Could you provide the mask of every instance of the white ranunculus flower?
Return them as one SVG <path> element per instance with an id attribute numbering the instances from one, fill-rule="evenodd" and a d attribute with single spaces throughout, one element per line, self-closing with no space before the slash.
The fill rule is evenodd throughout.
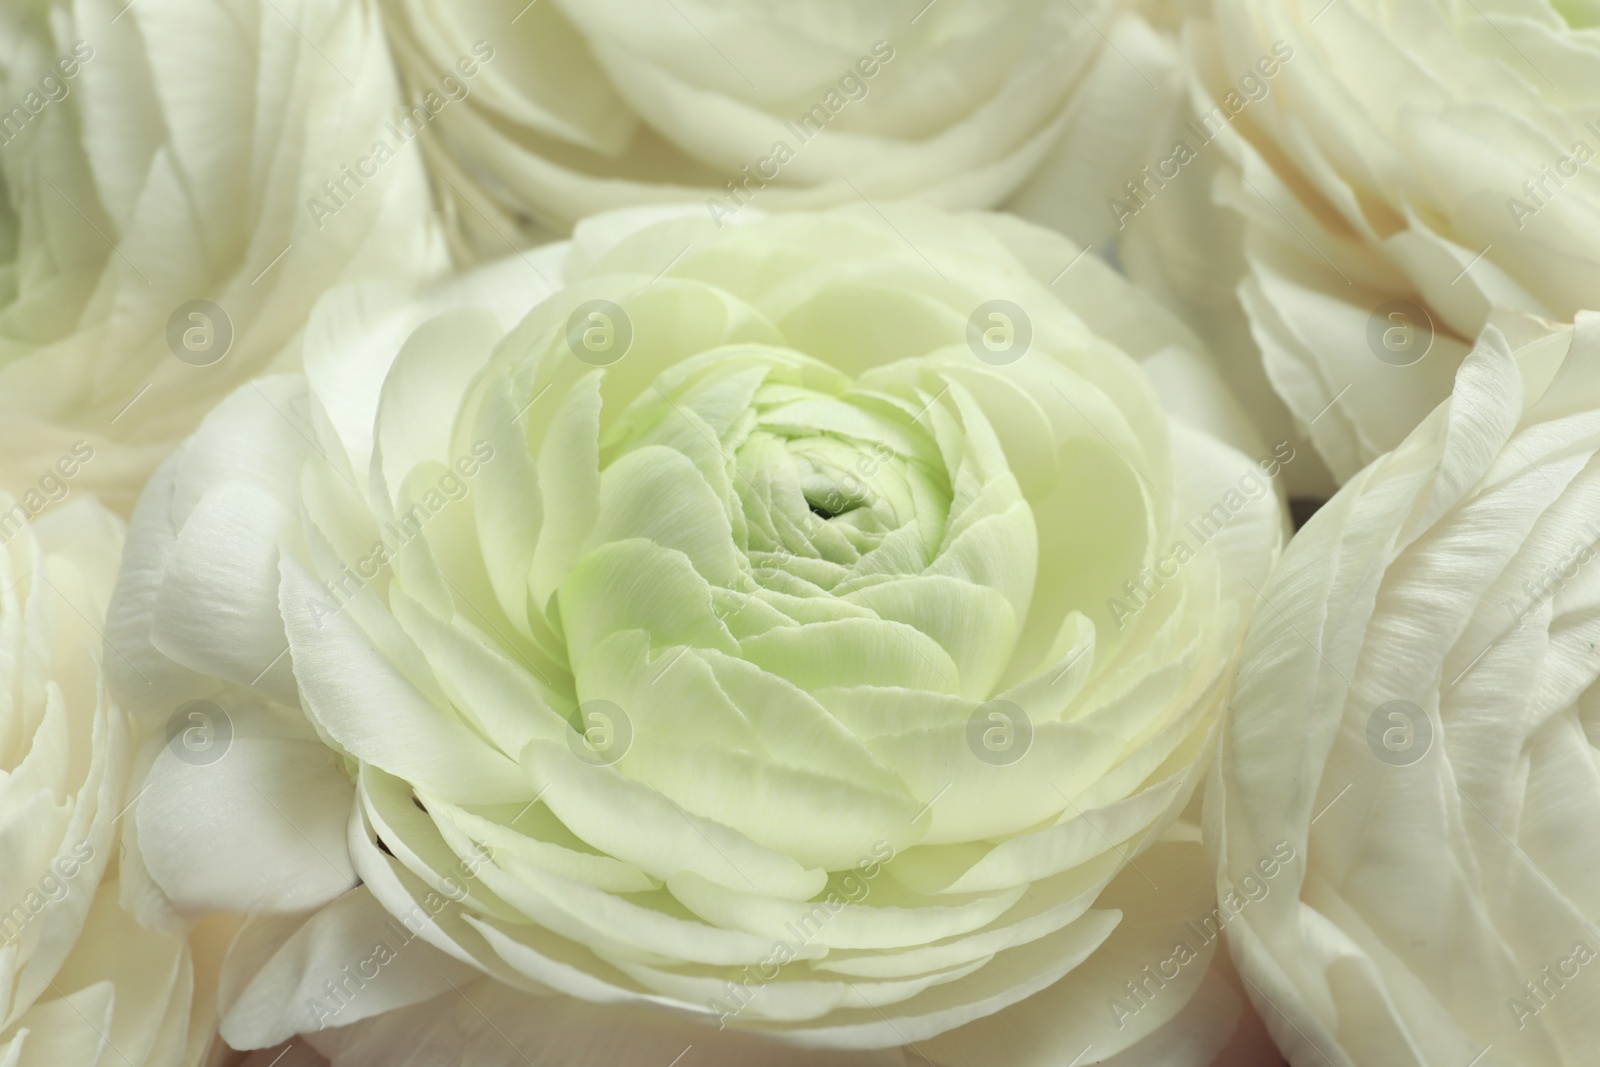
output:
<path id="1" fill-rule="evenodd" d="M 1600 1034 L 1600 840 L 1600 565 L 1593 562 L 1600 536 L 1600 315 L 1581 313 L 1574 327 L 1517 342 L 1491 326 L 1461 366 L 1453 395 L 1392 452 L 1356 475 L 1296 536 L 1268 587 L 1247 644 L 1207 811 L 1234 956 L 1265 1019 L 1294 1064 L 1561 1067 L 1591 1063 Z M 1262 878 L 1292 853 L 1270 885 Z"/>
<path id="2" fill-rule="evenodd" d="M 0 879 L 0 1062 L 10 1067 L 183 1067 L 197 1063 L 213 1032 L 203 1008 L 192 1011 L 196 966 L 184 939 L 143 929 L 118 904 L 117 882 L 106 874 L 115 852 L 131 753 L 126 721 L 102 684 L 100 622 L 110 596 L 123 537 L 121 522 L 88 498 L 72 502 L 0 543 Z"/>
<path id="3" fill-rule="evenodd" d="M 406 130 L 419 132 L 461 252 L 505 255 L 508 243 L 566 234 L 577 219 L 610 209 L 687 200 L 702 204 L 709 217 L 726 221 L 752 203 L 764 210 L 812 209 L 866 198 L 917 199 L 945 208 L 993 207 L 1011 198 L 1016 209 L 1091 243 L 1103 229 L 1098 205 L 1145 153 L 1150 120 L 1180 91 L 1176 60 L 1142 19 L 1115 0 L 994 4 L 979 0 L 901 0 L 863 5 L 814 0 L 734 4 L 689 0 L 643 5 L 626 0 L 384 0 L 385 17 L 413 111 Z"/>
<path id="4" fill-rule="evenodd" d="M 0 12 L 6 54 L 0 72 L 0 478 L 31 518 L 73 491 L 98 492 L 111 507 L 128 511 L 151 470 L 216 401 L 264 368 L 294 364 L 300 334 L 315 298 L 331 285 L 379 274 L 423 275 L 442 263 L 442 242 L 432 237 L 426 186 L 416 151 L 406 149 L 364 178 L 347 170 L 371 150 L 399 97 L 380 22 L 370 0 L 244 0 L 234 3 L 25 0 Z M 309 203 L 331 197 L 322 183 L 333 183 L 336 213 L 326 214 Z"/>
<path id="5" fill-rule="evenodd" d="M 1187 26 L 1188 56 L 1195 70 L 1193 109 L 1164 139 L 1193 149 L 1193 160 L 1179 159 L 1123 203 L 1140 235 L 1126 260 L 1136 278 L 1162 276 L 1201 318 L 1238 299 L 1255 345 L 1212 346 L 1247 363 L 1232 372 L 1258 384 L 1263 422 L 1291 414 L 1340 482 L 1394 446 L 1449 392 L 1456 369 L 1497 304 L 1564 321 L 1600 300 L 1600 44 L 1592 4 L 1526 0 L 1456 3 L 1439 0 L 1212 0 L 1209 19 Z M 1201 172 L 1224 163 L 1214 189 Z"/>
<path id="6" fill-rule="evenodd" d="M 159 471 L 139 506 L 107 636 L 128 653 L 119 688 L 136 713 L 163 722 L 177 707 L 208 700 L 232 747 L 202 762 L 163 749 L 136 810 L 136 849 L 151 909 L 252 911 L 223 975 L 224 1037 L 250 1048 L 449 993 L 483 974 L 565 1012 L 623 1026 L 635 1010 L 669 1008 L 677 1026 L 831 1049 L 917 1048 L 943 1065 L 1057 1063 L 1064 1048 L 1204 1064 L 1240 1018 L 1225 981 L 1203 982 L 1217 940 L 1198 829 L 1177 820 L 1203 768 L 1242 623 L 1275 556 L 1283 518 L 1268 480 L 1288 454 L 1257 463 L 1169 416 L 1129 351 L 1176 375 L 1188 336 L 1106 267 L 1060 237 L 1004 216 L 957 217 L 905 206 L 889 221 L 867 207 L 765 218 L 720 230 L 698 212 L 646 225 L 639 213 L 592 219 L 574 241 L 490 267 L 420 304 L 370 287 L 337 292 L 321 303 L 308 335 L 305 376 L 269 378 L 231 396 Z"/>

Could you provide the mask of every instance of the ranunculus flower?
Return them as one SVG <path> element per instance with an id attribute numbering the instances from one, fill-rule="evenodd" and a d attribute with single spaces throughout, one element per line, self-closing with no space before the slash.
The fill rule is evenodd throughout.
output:
<path id="1" fill-rule="evenodd" d="M 614 1006 L 584 1017 L 624 1028 L 634 1009 L 667 1007 L 681 1019 L 810 1046 L 864 1050 L 912 1044 L 941 1063 L 1053 1064 L 1089 1045 L 1103 1058 L 1146 1040 L 1198 1064 L 1226 1042 L 1239 1013 L 1222 983 L 1176 1033 L 1162 1029 L 1201 987 L 1217 937 L 1194 926 L 1213 905 L 1197 829 L 1176 821 L 1201 773 L 1243 620 L 1274 558 L 1283 519 L 1268 478 L 1291 454 L 1256 462 L 1173 420 L 1129 352 L 1166 362 L 1192 340 L 1123 280 L 1061 238 L 1010 218 L 859 208 L 718 228 L 706 218 L 599 217 L 573 243 L 510 259 L 420 304 L 368 288 L 340 291 L 320 304 L 306 346 L 306 375 L 266 379 L 234 394 L 159 471 L 139 506 L 108 637 L 129 653 L 119 691 L 145 717 L 208 700 L 232 747 L 203 764 L 162 750 L 135 813 L 151 908 L 252 911 L 223 976 L 224 1037 L 251 1048 L 460 990 L 484 974 L 506 987 Z"/>
<path id="2" fill-rule="evenodd" d="M 100 628 L 123 538 L 122 522 L 85 498 L 5 537 L 0 554 L 0 858 L 0 1062 L 17 1067 L 182 1067 L 196 1063 L 211 1041 L 215 1021 L 202 1008 L 192 1013 L 196 967 L 185 939 L 142 929 L 119 905 L 114 859 L 131 754 L 127 722 L 102 683 Z"/>
<path id="3" fill-rule="evenodd" d="M 95 493 L 125 513 L 154 467 L 221 397 L 267 367 L 294 365 L 300 332 L 316 298 L 332 284 L 378 275 L 420 275 L 441 265 L 443 243 L 431 237 L 426 186 L 415 149 L 353 177 L 399 99 L 383 32 L 369 0 L 278 0 L 239 7 L 147 0 L 129 6 L 52 2 L 19 5 L 1 17 L 7 53 L 0 79 L 0 482 L 33 517 L 73 490 Z M 336 214 L 322 214 L 309 201 L 330 198 L 323 182 L 335 184 Z"/>
<path id="4" fill-rule="evenodd" d="M 1340 483 L 1396 444 L 1448 394 L 1456 370 L 1496 304 L 1566 321 L 1600 295 L 1600 46 L 1590 5 L 1536 0 L 1516 4 L 1390 3 L 1365 0 L 1217 0 L 1208 19 L 1188 26 L 1188 54 L 1195 71 L 1193 113 L 1172 127 L 1165 141 L 1186 143 L 1198 156 L 1161 187 L 1142 180 L 1139 201 L 1123 198 L 1143 231 L 1127 261 L 1136 278 L 1162 274 L 1201 317 L 1238 298 L 1256 347 L 1213 345 L 1219 355 L 1264 365 L 1265 377 Z M 1235 374 L 1258 381 L 1262 421 L 1283 415 L 1256 366 L 1235 368 Z M 1202 171 L 1223 163 L 1214 189 Z"/>
<path id="5" fill-rule="evenodd" d="M 693 0 L 645 6 L 625 0 L 559 0 L 510 6 L 497 0 L 384 0 L 384 14 L 408 96 L 403 129 L 420 137 L 461 252 L 502 256 L 509 242 L 565 235 L 581 217 L 616 208 L 687 200 L 703 204 L 708 216 L 725 222 L 752 204 L 763 211 L 815 208 L 867 198 L 915 198 L 946 208 L 992 207 L 1003 202 L 1090 243 L 1105 229 L 1101 202 L 1142 163 L 1152 119 L 1180 92 L 1175 59 L 1144 20 L 1108 0 L 996 5 L 970 0 L 914 0 L 847 6 L 814 0 L 732 5 Z"/>
<path id="6" fill-rule="evenodd" d="M 1583 312 L 1572 327 L 1516 345 L 1491 326 L 1461 366 L 1453 394 L 1392 452 L 1358 474 L 1296 535 L 1267 589 L 1246 646 L 1207 812 L 1233 953 L 1258 1008 L 1293 1063 L 1554 1067 L 1589 1062 L 1599 1034 L 1600 938 L 1592 919 L 1600 912 L 1600 774 L 1600 564 L 1594 563 L 1600 528 L 1600 316 Z"/>

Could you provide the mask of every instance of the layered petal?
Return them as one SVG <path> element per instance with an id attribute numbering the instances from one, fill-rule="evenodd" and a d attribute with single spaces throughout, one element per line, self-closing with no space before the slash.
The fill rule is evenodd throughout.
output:
<path id="1" fill-rule="evenodd" d="M 1262 427 L 1275 436 L 1290 429 L 1314 448 L 1339 484 L 1395 446 L 1449 394 L 1458 368 L 1497 306 L 1568 322 L 1600 289 L 1600 179 L 1592 165 L 1600 151 L 1600 49 L 1591 20 L 1563 4 L 1534 0 L 1480 7 L 1424 0 L 1395 4 L 1225 0 L 1182 28 L 1190 71 L 1190 101 L 1169 119 L 1171 147 L 1115 210 L 1124 222 L 1124 262 L 1203 330 Z"/>
<path id="2" fill-rule="evenodd" d="M 1283 537 L 1276 477 L 1293 452 L 1252 459 L 1205 432 L 1206 410 L 1172 413 L 1136 359 L 1204 357 L 1194 336 L 1098 267 L 1057 297 L 1044 264 L 1077 248 L 1021 222 L 897 208 L 893 222 L 868 207 L 774 217 L 727 230 L 691 213 L 637 214 L 586 221 L 571 250 L 541 259 L 563 283 L 550 293 L 512 283 L 520 256 L 424 305 L 368 286 L 329 296 L 308 371 L 241 391 L 162 470 L 135 523 L 138 542 L 111 621 L 153 680 L 225 710 L 231 750 L 214 762 L 169 748 L 148 762 L 135 827 L 151 912 L 252 911 L 225 971 L 222 1032 L 238 1047 L 269 1047 L 307 1029 L 361 1024 L 346 1053 L 360 1062 L 403 1032 L 430 1049 L 445 1031 L 395 1029 L 394 1012 L 468 987 L 578 1013 L 657 1011 L 665 1032 L 727 1030 L 729 1055 L 812 1046 L 854 1054 L 948 1039 L 952 1065 L 1014 1028 L 1017 1055 L 1036 1060 L 1081 1037 L 1111 1057 L 1154 1039 L 1175 1062 L 1204 1063 L 1236 1030 L 1238 998 L 1209 993 L 1220 1014 L 1156 1038 L 1203 986 L 1214 936 L 1136 1027 L 1084 992 L 1154 951 L 1211 893 L 1192 831 L 1174 828 L 1203 774 L 1240 636 Z M 243 436 L 268 409 L 299 397 L 308 413 L 300 434 Z M 507 331 L 507 310 L 531 290 L 537 302 Z M 572 1049 L 610 1039 L 573 1023 Z M 650 1025 L 630 1039 L 655 1049 Z"/>
<path id="3" fill-rule="evenodd" d="M 466 258 L 505 254 L 508 245 L 563 235 L 585 216 L 639 206 L 693 203 L 718 226 L 752 211 L 814 209 L 860 200 L 918 200 L 947 209 L 989 208 L 1011 199 L 1017 211 L 1095 243 L 1106 229 L 1099 202 L 1144 161 L 1148 116 L 1170 106 L 1181 90 L 1175 50 L 1138 15 L 1112 3 L 1083 3 L 1076 10 L 1030 1 L 1001 11 L 965 1 L 928 6 L 912 2 L 849 10 L 815 2 L 728 8 L 697 2 L 651 10 L 620 3 L 553 3 L 510 10 L 490 0 L 448 4 L 427 0 L 388 0 L 382 8 L 411 106 L 401 125 L 424 149 L 450 220 L 455 251 Z M 1093 202 L 1093 217 L 1074 214 L 1062 204 Z"/>
<path id="4" fill-rule="evenodd" d="M 93 493 L 125 513 L 155 466 L 219 399 L 262 372 L 297 365 L 309 313 L 319 294 L 339 283 L 387 277 L 405 284 L 435 275 L 445 264 L 419 160 L 399 143 L 376 147 L 400 94 L 375 5 L 361 0 L 297 0 L 198 8 L 178 0 L 138 4 L 51 2 L 22 5 L 3 18 L 11 51 L 0 79 L 0 109 L 9 116 L 0 179 L 0 484 L 17 497 L 18 515 L 32 520 L 70 493 Z"/>
<path id="5" fill-rule="evenodd" d="M 74 1064 L 185 1067 L 196 1063 L 215 1033 L 215 1013 L 204 988 L 211 964 L 198 963 L 186 937 L 141 927 L 121 905 L 116 871 L 117 833 L 128 805 L 125 794 L 134 752 L 129 722 L 109 692 L 102 673 L 102 657 L 120 654 L 100 636 L 124 532 L 120 521 L 92 500 L 80 499 L 5 535 L 0 552 L 0 886 L 0 1062 L 16 1065 Z"/>
<path id="6" fill-rule="evenodd" d="M 1596 318 L 1583 312 L 1574 326 L 1514 348 L 1491 326 L 1462 365 L 1452 395 L 1392 452 L 1362 471 L 1307 525 L 1262 593 L 1273 619 L 1259 614 L 1250 634 L 1206 814 L 1219 861 L 1218 892 L 1239 902 L 1228 936 L 1242 975 L 1271 1030 L 1291 1057 L 1360 1064 L 1391 1053 L 1417 1064 L 1447 1064 L 1464 1054 L 1486 1063 L 1549 1065 L 1583 1062 L 1596 1023 L 1583 972 L 1599 941 L 1592 922 L 1600 887 L 1582 857 L 1599 794 L 1592 717 L 1596 682 L 1594 545 L 1600 420 L 1596 416 Z"/>

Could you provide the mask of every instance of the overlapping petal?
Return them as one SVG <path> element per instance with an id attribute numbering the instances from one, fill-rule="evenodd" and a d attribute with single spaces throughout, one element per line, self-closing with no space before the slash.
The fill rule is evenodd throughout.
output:
<path id="1" fill-rule="evenodd" d="M 1160 168 L 1173 181 L 1147 184 L 1119 202 L 1130 217 L 1125 260 L 1136 278 L 1149 280 L 1200 321 L 1263 425 L 1294 423 L 1341 483 L 1401 441 L 1449 392 L 1457 370 L 1494 307 L 1508 307 L 1566 322 L 1600 292 L 1600 180 L 1597 176 L 1600 42 L 1580 10 L 1542 0 L 1489 4 L 1221 0 L 1184 30 L 1193 73 L 1192 105 L 1170 123 L 1175 165 Z"/>
<path id="2" fill-rule="evenodd" d="M 196 1063 L 213 1036 L 215 1020 L 207 997 L 197 994 L 196 961 L 184 937 L 142 929 L 118 903 L 116 832 L 133 755 L 127 721 L 102 682 L 99 630 L 122 542 L 122 523 L 94 502 L 78 499 L 35 523 L 6 529 L 0 549 L 0 856 L 0 1062 L 30 1067 L 59 1064 L 183 1067 Z"/>
<path id="3" fill-rule="evenodd" d="M 1218 893 L 1238 900 L 1229 942 L 1268 1024 L 1290 1057 L 1356 1065 L 1384 1057 L 1428 1066 L 1476 1056 L 1485 1064 L 1552 1065 L 1584 1062 L 1597 1026 L 1586 970 L 1600 940 L 1592 925 L 1600 887 L 1588 857 L 1598 801 L 1593 722 L 1597 678 L 1594 552 L 1600 439 L 1596 317 L 1582 312 L 1575 324 L 1514 348 L 1500 329 L 1488 328 L 1463 364 L 1451 396 L 1392 452 L 1363 470 L 1304 528 L 1263 593 L 1273 618 L 1259 614 L 1249 638 L 1207 813 L 1220 863 Z"/>
<path id="4" fill-rule="evenodd" d="M 529 994 L 639 1006 L 823 1048 L 891 1048 L 1016 1015 L 1024 1063 L 1085 1034 L 1110 1055 L 1161 1027 L 1198 989 L 1215 936 L 1189 954 L 1176 987 L 1132 1026 L 1070 990 L 1141 961 L 1207 896 L 1198 843 L 1175 822 L 1201 776 L 1239 634 L 1281 535 L 1279 504 L 1263 466 L 1170 417 L 1129 355 L 1183 349 L 1189 335 L 1167 319 L 1106 312 L 1107 298 L 1137 299 L 1099 273 L 1058 299 L 1048 284 L 1078 249 L 1019 224 L 905 209 L 891 222 L 861 209 L 767 218 L 730 230 L 693 216 L 582 228 L 565 262 L 509 260 L 486 276 L 486 294 L 520 276 L 532 308 L 511 331 L 465 287 L 424 314 L 357 290 L 330 296 L 325 338 L 348 337 L 370 366 L 350 372 L 317 358 L 307 379 L 279 378 L 237 393 L 162 470 L 134 520 L 136 548 L 111 624 L 166 694 L 210 690 L 237 710 L 234 754 L 198 775 L 157 761 L 137 820 L 157 912 L 249 907 L 263 914 L 251 951 L 230 963 L 240 995 L 223 1028 L 235 1047 L 268 1046 L 322 1016 L 344 1025 L 438 993 L 414 961 L 378 997 L 329 993 L 319 980 L 381 912 L 404 927 L 404 959 L 449 957 Z M 166 610 L 206 552 L 234 554 L 232 625 L 207 628 L 208 603 Z M 184 869 L 220 843 L 208 823 L 165 814 L 201 798 L 260 827 L 228 873 Z M 228 473 L 262 442 L 240 434 L 279 407 L 307 412 L 294 439 L 269 431 L 271 455 Z M 322 404 L 321 376 L 338 372 L 365 386 Z M 278 858 L 295 877 L 262 872 L 252 897 L 241 873 Z M 1233 1031 L 1237 999 L 1202 1045 L 1214 1052 Z M 1078 1004 L 1070 1018 L 1032 1002 L 1044 990 Z M 1078 302 L 1105 317 L 1108 340 L 1070 309 Z M 242 522 L 260 551 L 230 549 Z M 272 948 L 279 926 L 306 949 Z"/>
<path id="5" fill-rule="evenodd" d="M 1094 242 L 1105 228 L 1098 202 L 1142 162 L 1151 120 L 1180 92 L 1174 53 L 1139 15 L 1120 4 L 1096 2 L 1067 7 L 1034 1 L 997 8 L 964 0 L 913 0 L 862 7 L 811 2 L 727 6 L 694 1 L 656 8 L 617 3 L 386 0 L 383 11 L 409 98 L 402 123 L 427 153 L 459 255 L 504 255 L 509 241 L 565 235 L 580 218 L 637 204 L 701 203 L 701 216 L 725 222 L 750 210 L 816 209 L 860 199 L 917 199 L 945 208 L 988 208 L 1012 199 L 1018 211 Z M 1075 207 L 1092 201 L 1092 218 Z"/>
<path id="6" fill-rule="evenodd" d="M 0 142 L 0 442 L 5 453 L 0 478 L 31 517 L 53 505 L 65 491 L 95 492 L 120 512 L 129 510 L 154 467 L 229 392 L 270 368 L 296 366 L 310 307 L 328 287 L 371 277 L 425 278 L 444 268 L 444 247 L 430 218 L 421 161 L 397 144 L 374 164 L 374 144 L 400 95 L 375 4 L 357 0 L 295 0 L 201 5 L 162 0 L 137 4 L 28 0 L 0 15 L 9 51 L 0 78 Z"/>

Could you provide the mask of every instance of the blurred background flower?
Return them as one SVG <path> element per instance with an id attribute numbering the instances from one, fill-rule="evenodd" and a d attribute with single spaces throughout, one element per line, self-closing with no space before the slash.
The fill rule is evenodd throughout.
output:
<path id="1" fill-rule="evenodd" d="M 1289 434 L 1310 439 L 1337 483 L 1394 447 L 1448 394 L 1457 368 L 1497 304 L 1564 321 L 1600 298 L 1600 42 L 1592 4 L 1531 0 L 1383 2 L 1379 0 L 1213 0 L 1181 29 L 1192 74 L 1192 100 L 1169 119 L 1161 144 L 1186 143 L 1197 156 L 1176 183 L 1145 183 L 1123 202 L 1139 216 L 1130 226 L 1123 259 L 1133 277 L 1158 292 L 1206 336 L 1231 383 L 1270 440 Z"/>
<path id="2" fill-rule="evenodd" d="M 726 221 L 752 203 L 768 212 L 880 199 L 915 199 L 946 208 L 1010 207 L 1091 244 L 1104 229 L 1103 196 L 1137 168 L 1154 120 L 1180 92 L 1175 56 L 1140 17 L 1112 0 L 996 4 L 982 0 L 904 0 L 867 4 L 820 0 L 731 4 L 689 0 L 643 5 L 622 0 L 385 0 L 383 11 L 418 129 L 433 130 L 421 140 L 460 256 L 505 255 L 510 246 L 565 236 L 578 218 L 619 207 L 685 201 L 704 204 L 709 218 Z"/>
<path id="3" fill-rule="evenodd" d="M 143 929 L 118 903 L 117 825 L 126 809 L 125 791 L 132 754 L 128 724 L 102 684 L 100 629 L 122 545 L 122 522 L 85 498 L 4 536 L 0 554 L 0 857 L 0 1062 L 17 1067 L 192 1067 L 206 1054 L 215 1032 L 214 977 L 221 955 L 215 942 L 230 926 L 228 919 L 201 924 L 193 935 L 199 959 L 186 938 Z"/>
<path id="4" fill-rule="evenodd" d="M 1209 844 L 1219 861 L 1218 893 L 1237 893 L 1260 878 L 1259 856 L 1282 840 L 1302 857 L 1229 928 L 1232 952 L 1257 1006 L 1292 1063 L 1347 1065 L 1402 1062 L 1427 1067 L 1563 1067 L 1588 1061 L 1599 1035 L 1600 934 L 1589 917 L 1600 912 L 1600 563 L 1600 315 L 1581 313 L 1572 328 L 1513 318 L 1487 330 L 1457 372 L 1454 393 L 1395 449 L 1354 476 L 1294 539 L 1264 593 L 1265 607 L 1248 639 L 1206 814 Z"/>
<path id="5" fill-rule="evenodd" d="M 0 65 L 0 484 L 21 498 L 51 475 L 125 513 L 157 462 L 229 391 L 263 370 L 296 366 L 300 333 L 317 295 L 334 283 L 376 275 L 424 276 L 444 266 L 442 244 L 432 237 L 425 181 L 415 152 L 376 166 L 372 151 L 399 96 L 376 8 L 363 0 L 264 0 L 230 5 L 148 0 L 133 4 L 24 0 L 0 11 L 6 55 Z"/>

